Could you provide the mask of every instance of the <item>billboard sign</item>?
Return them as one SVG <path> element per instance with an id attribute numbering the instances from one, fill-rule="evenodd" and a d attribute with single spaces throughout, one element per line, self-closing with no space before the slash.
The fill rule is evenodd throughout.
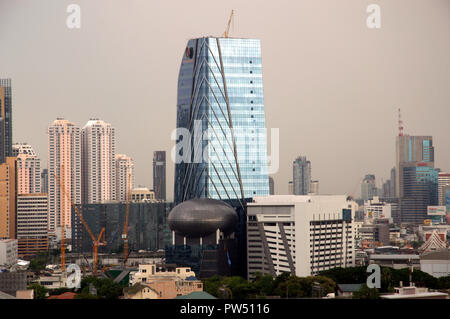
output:
<path id="1" fill-rule="evenodd" d="M 429 206 L 427 207 L 428 215 L 435 216 L 439 215 L 440 216 L 445 216 L 446 214 L 446 206 Z"/>

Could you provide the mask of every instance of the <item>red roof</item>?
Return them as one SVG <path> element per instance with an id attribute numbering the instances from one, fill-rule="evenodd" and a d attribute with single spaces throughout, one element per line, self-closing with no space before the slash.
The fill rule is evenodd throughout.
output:
<path id="1" fill-rule="evenodd" d="M 70 292 L 66 292 L 60 295 L 54 295 L 47 298 L 48 299 L 74 299 L 76 295 L 76 293 Z"/>

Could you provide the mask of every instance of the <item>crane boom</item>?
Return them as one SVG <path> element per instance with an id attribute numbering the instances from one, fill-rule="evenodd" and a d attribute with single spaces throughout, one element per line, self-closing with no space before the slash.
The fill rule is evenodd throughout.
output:
<path id="1" fill-rule="evenodd" d="M 227 27 L 223 35 L 224 38 L 228 38 L 229 36 L 229 31 L 233 17 L 234 13 L 234 10 L 232 10 L 227 24 Z"/>
<path id="2" fill-rule="evenodd" d="M 72 200 L 68 195 L 60 179 L 57 175 L 54 175 L 64 196 L 70 200 L 71 205 L 74 210 L 91 238 L 93 245 L 93 274 L 95 275 L 97 274 L 98 254 L 98 245 L 104 245 L 105 243 L 101 241 L 102 235 L 104 236 L 105 229 L 103 227 L 97 239 L 96 239 L 91 230 L 84 219 L 82 213 L 78 209 Z M 62 240 L 62 245 L 61 249 L 62 257 L 61 256 L 62 264 L 65 260 L 63 247 L 64 245 L 64 234 Z M 64 229 L 62 232 L 64 233 Z M 64 272 L 65 266 L 63 270 Z"/>

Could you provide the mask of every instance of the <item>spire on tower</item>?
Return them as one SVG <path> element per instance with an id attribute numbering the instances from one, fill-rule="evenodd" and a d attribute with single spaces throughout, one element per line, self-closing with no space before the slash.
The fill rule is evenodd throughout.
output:
<path id="1" fill-rule="evenodd" d="M 401 116 L 401 110 L 399 107 L 398 112 L 398 124 L 399 136 L 403 136 L 403 122 Z"/>

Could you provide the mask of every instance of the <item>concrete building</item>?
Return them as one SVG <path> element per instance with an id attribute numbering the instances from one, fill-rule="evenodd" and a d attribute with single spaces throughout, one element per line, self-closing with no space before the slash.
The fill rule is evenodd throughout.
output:
<path id="1" fill-rule="evenodd" d="M 178 296 L 186 295 L 196 291 L 203 291 L 203 283 L 195 277 L 195 273 L 188 267 L 177 267 L 173 265 L 166 265 L 162 266 L 154 264 L 149 264 L 145 265 L 139 265 L 139 271 L 130 273 L 130 289 L 124 289 L 125 298 L 134 299 L 172 299 Z M 151 289 L 146 289 L 140 286 L 144 286 Z"/>
<path id="2" fill-rule="evenodd" d="M 293 181 L 289 181 L 288 184 L 288 195 L 294 195 L 294 192 Z"/>
<path id="3" fill-rule="evenodd" d="M 0 265 L 3 266 L 7 267 L 16 264 L 16 263 L 18 259 L 18 243 L 17 239 L 2 239 L 4 240 L 0 240 Z"/>
<path id="4" fill-rule="evenodd" d="M 381 266 L 388 267 L 395 269 L 399 269 L 406 268 L 413 266 L 413 268 L 420 270 L 420 259 L 419 255 L 413 254 L 371 254 L 369 258 L 369 264 L 377 264 Z"/>
<path id="5" fill-rule="evenodd" d="M 41 181 L 40 160 L 37 156 L 32 146 L 26 143 L 17 143 L 12 146 L 13 156 L 17 157 L 17 194 L 40 193 L 41 191 Z"/>
<path id="6" fill-rule="evenodd" d="M 115 130 L 110 124 L 98 119 L 90 119 L 81 131 L 82 175 L 82 203 L 104 203 L 116 199 L 116 195 L 115 156 Z"/>
<path id="7" fill-rule="evenodd" d="M 256 272 L 276 276 L 284 272 L 289 272 L 298 276 L 307 276 L 316 274 L 321 271 L 337 267 L 350 267 L 355 265 L 353 222 L 356 204 L 344 195 L 313 196 L 278 195 L 277 196 L 255 197 L 252 203 L 248 203 L 247 220 L 247 263 L 249 279 L 253 279 Z"/>
<path id="8" fill-rule="evenodd" d="M 305 156 L 299 156 L 293 163 L 293 195 L 308 195 L 311 191 L 311 162 L 307 160 Z"/>
<path id="9" fill-rule="evenodd" d="M 76 204 L 81 204 L 81 152 L 80 129 L 70 122 L 63 119 L 56 119 L 48 128 L 48 173 L 49 219 L 49 228 L 50 232 L 55 233 L 59 236 L 60 232 L 56 230 L 64 225 L 66 232 L 70 237 L 71 219 L 71 203 L 70 199 Z M 61 189 L 56 177 L 58 177 L 63 186 L 63 190 Z"/>
<path id="10" fill-rule="evenodd" d="M 391 204 L 380 201 L 379 196 L 374 196 L 372 200 L 366 200 L 364 203 L 364 219 L 365 223 L 373 224 L 375 219 L 388 219 L 389 223 L 393 223 Z"/>
<path id="11" fill-rule="evenodd" d="M 131 201 L 136 202 L 146 202 L 156 201 L 156 199 L 155 192 L 145 187 L 138 187 L 140 188 L 135 188 L 131 190 Z"/>
<path id="12" fill-rule="evenodd" d="M 0 272 L 0 291 L 11 295 L 12 296 L 16 296 L 16 292 L 26 290 L 27 286 L 27 273 L 24 271 L 15 271 L 13 272 Z"/>
<path id="13" fill-rule="evenodd" d="M 17 161 L 16 157 L 6 157 L 5 162 L 0 165 L 0 239 L 5 238 L 16 238 L 16 205 L 17 187 L 16 189 L 17 181 Z"/>
<path id="14" fill-rule="evenodd" d="M 450 249 L 443 249 L 441 250 L 427 253 L 420 256 L 420 267 L 422 271 L 426 272 L 436 278 L 450 276 Z"/>
<path id="15" fill-rule="evenodd" d="M 153 154 L 153 188 L 155 193 L 156 199 L 165 201 L 167 199 L 166 196 L 166 151 L 155 151 Z"/>
<path id="16" fill-rule="evenodd" d="M 127 195 L 128 190 L 133 189 L 135 184 L 134 163 L 131 157 L 124 154 L 117 154 L 115 157 L 115 165 L 116 183 L 115 181 L 116 189 L 116 199 L 119 201 L 126 201 Z"/>
<path id="17" fill-rule="evenodd" d="M 41 193 L 34 194 L 22 194 L 17 196 L 17 233 L 19 257 L 34 255 L 38 253 L 47 251 L 48 247 L 48 201 L 47 194 Z"/>
<path id="18" fill-rule="evenodd" d="M 394 288 L 395 292 L 394 294 L 381 295 L 380 297 L 383 299 L 392 299 L 390 300 L 397 299 L 447 299 L 448 294 L 446 293 L 434 291 L 430 291 L 425 287 L 417 287 L 413 284 L 409 285 L 411 286 L 405 287 L 398 287 Z"/>

